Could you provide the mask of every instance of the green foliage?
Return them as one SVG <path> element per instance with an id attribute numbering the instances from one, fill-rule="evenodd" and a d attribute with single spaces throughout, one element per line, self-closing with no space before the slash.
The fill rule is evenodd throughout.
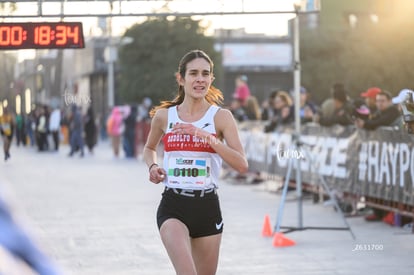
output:
<path id="1" fill-rule="evenodd" d="M 189 18 L 177 18 L 172 21 L 165 18 L 151 18 L 141 24 L 134 25 L 126 31 L 125 36 L 134 38 L 134 42 L 123 47 L 120 51 L 120 63 L 121 67 L 120 84 L 120 96 L 122 101 L 131 103 L 135 102 L 139 102 L 145 97 L 151 97 L 156 105 L 161 100 L 167 100 L 171 99 L 175 96 L 177 89 L 177 85 L 175 79 L 175 74 L 181 57 L 187 52 L 194 49 L 200 49 L 209 54 L 215 64 L 215 74 L 220 75 L 217 70 L 220 70 L 221 58 L 219 54 L 214 50 L 214 41 L 212 37 L 207 37 L 203 34 L 204 29 L 200 27 L 198 21 L 194 21 Z"/>
<path id="2" fill-rule="evenodd" d="M 414 74 L 414 33 L 410 31 L 414 26 L 413 22 L 390 20 L 376 25 L 361 26 L 355 29 L 335 30 L 302 30 L 301 37 L 302 82 L 313 94 L 314 99 L 319 102 L 328 97 L 330 89 L 334 83 L 341 82 L 345 84 L 351 97 L 355 98 L 369 87 L 376 86 L 389 91 L 395 95 L 403 88 L 414 88 L 412 81 Z"/>

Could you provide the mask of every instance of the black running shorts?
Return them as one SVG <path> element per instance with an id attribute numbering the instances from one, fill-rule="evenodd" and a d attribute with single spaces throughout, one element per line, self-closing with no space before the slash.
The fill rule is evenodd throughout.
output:
<path id="1" fill-rule="evenodd" d="M 208 236 L 222 233 L 223 229 L 223 222 L 217 192 L 215 188 L 204 190 L 191 190 L 171 188 L 167 187 L 163 192 L 161 201 L 157 213 L 157 219 L 158 229 L 168 219 L 173 218 L 178 219 L 186 225 L 189 231 L 190 237 L 194 238 Z"/>

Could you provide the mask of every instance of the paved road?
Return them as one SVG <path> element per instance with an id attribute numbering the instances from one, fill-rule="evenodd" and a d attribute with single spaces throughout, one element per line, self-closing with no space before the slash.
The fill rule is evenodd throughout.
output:
<path id="1" fill-rule="evenodd" d="M 16 210 L 36 240 L 67 274 L 85 275 L 106 274 L 110 275 L 155 274 L 175 274 L 159 237 L 155 221 L 155 213 L 163 186 L 148 183 L 146 166 L 138 160 L 114 159 L 108 144 L 102 143 L 97 147 L 95 155 L 87 155 L 83 158 L 67 156 L 69 149 L 64 146 L 59 153 L 38 153 L 33 149 L 12 147 L 12 161 L 0 164 L 0 187 L 10 193 L 9 199 L 13 202 Z M 218 275 L 261 274 L 295 275 L 327 274 L 413 274 L 414 234 L 401 228 L 395 228 L 383 223 L 367 223 L 361 217 L 347 219 L 357 237 L 354 241 L 348 231 L 320 230 L 297 231 L 284 235 L 297 243 L 292 247 L 272 247 L 272 238 L 261 237 L 261 233 L 265 215 L 270 215 L 273 227 L 281 195 L 267 191 L 266 184 L 253 185 L 222 182 L 219 191 L 225 225 L 218 271 Z M 304 226 L 343 226 L 343 221 L 333 209 L 304 200 Z M 297 203 L 293 200 L 288 200 L 285 206 L 282 225 L 297 226 Z"/>

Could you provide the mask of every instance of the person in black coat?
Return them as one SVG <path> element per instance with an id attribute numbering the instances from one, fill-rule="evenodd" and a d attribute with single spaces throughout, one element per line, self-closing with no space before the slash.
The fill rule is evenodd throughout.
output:
<path id="1" fill-rule="evenodd" d="M 333 85 L 332 96 L 334 104 L 334 111 L 332 115 L 322 115 L 319 120 L 319 124 L 322 126 L 331 127 L 329 126 L 338 125 L 347 126 L 352 124 L 352 113 L 348 96 L 344 86 L 340 83 Z"/>
<path id="2" fill-rule="evenodd" d="M 94 112 L 92 106 L 90 106 L 87 111 L 84 121 L 85 142 L 88 148 L 90 153 L 93 153 L 93 149 L 97 142 L 97 129 L 95 121 L 95 117 Z"/>
<path id="3" fill-rule="evenodd" d="M 392 95 L 386 91 L 382 91 L 376 95 L 376 99 L 377 111 L 370 119 L 364 120 L 360 118 L 355 119 L 355 123 L 356 127 L 368 130 L 374 130 L 380 127 L 388 126 L 391 127 L 398 127 L 402 126 L 402 117 L 397 107 L 393 104 L 392 99 Z M 375 221 L 380 220 L 385 218 L 387 214 L 387 211 L 380 209 L 374 208 L 372 214 L 365 216 L 365 220 L 370 221 Z"/>
<path id="4" fill-rule="evenodd" d="M 362 128 L 369 130 L 374 130 L 382 126 L 398 126 L 402 125 L 401 120 L 401 115 L 398 109 L 392 102 L 392 95 L 386 91 L 382 91 L 376 95 L 377 112 L 373 116 L 373 117 L 367 120 L 356 119 L 355 124 L 357 127 Z"/>
<path id="5" fill-rule="evenodd" d="M 135 141 L 136 137 L 135 132 L 137 121 L 137 105 L 136 107 L 135 105 L 131 107 L 131 111 L 129 115 L 124 119 L 125 130 L 123 134 L 123 147 L 125 154 L 126 158 L 131 158 L 135 157 L 135 149 L 136 145 Z"/>

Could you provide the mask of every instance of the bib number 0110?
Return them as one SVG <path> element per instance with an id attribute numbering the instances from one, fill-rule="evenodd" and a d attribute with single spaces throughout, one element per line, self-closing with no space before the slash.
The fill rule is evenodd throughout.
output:
<path id="1" fill-rule="evenodd" d="M 199 169 L 195 168 L 174 168 L 173 173 L 175 177 L 198 177 L 199 175 Z"/>

